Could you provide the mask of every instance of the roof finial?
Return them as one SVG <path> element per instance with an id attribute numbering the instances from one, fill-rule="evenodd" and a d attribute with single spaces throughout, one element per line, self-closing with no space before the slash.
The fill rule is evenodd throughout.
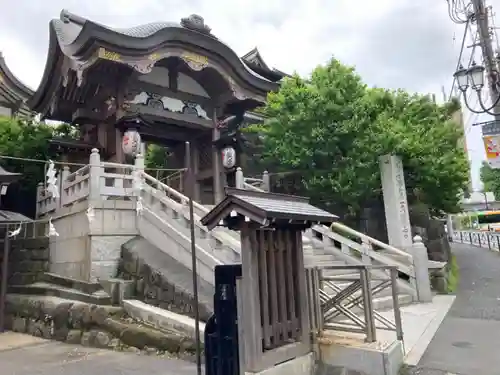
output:
<path id="1" fill-rule="evenodd" d="M 211 28 L 207 25 L 204 23 L 204 19 L 200 16 L 195 14 L 193 14 L 188 17 L 184 18 L 182 18 L 180 23 L 182 27 L 206 34 L 210 34 L 211 32 Z"/>

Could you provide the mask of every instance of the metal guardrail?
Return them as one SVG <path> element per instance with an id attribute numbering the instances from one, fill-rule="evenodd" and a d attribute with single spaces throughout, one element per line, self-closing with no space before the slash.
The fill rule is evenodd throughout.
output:
<path id="1" fill-rule="evenodd" d="M 458 243 L 469 244 L 473 246 L 477 246 L 483 248 L 487 248 L 493 250 L 500 251 L 500 233 L 495 232 L 483 231 L 454 231 L 452 236 L 453 242 Z"/>
<path id="2" fill-rule="evenodd" d="M 310 268 L 306 270 L 310 308 L 309 312 L 312 331 L 319 335 L 323 330 L 332 330 L 357 333 L 364 333 L 366 342 L 375 342 L 377 338 L 376 329 L 395 331 L 398 340 L 403 340 L 403 334 L 397 287 L 398 272 L 396 267 L 390 266 L 352 265 L 344 265 L 320 268 Z M 394 317 L 394 321 L 389 320 L 373 308 L 373 297 L 387 288 L 391 289 Z M 353 275 L 343 275 L 327 277 L 323 274 L 328 270 L 351 270 Z M 387 278 L 373 278 L 372 272 L 375 268 L 389 273 Z M 356 309 L 362 310 L 361 316 L 356 313 Z M 344 284 L 339 284 L 340 280 Z"/>

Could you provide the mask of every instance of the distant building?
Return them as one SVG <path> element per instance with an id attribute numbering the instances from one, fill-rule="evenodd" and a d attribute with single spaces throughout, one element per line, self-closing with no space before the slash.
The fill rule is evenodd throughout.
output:
<path id="1" fill-rule="evenodd" d="M 472 192 L 469 198 L 463 198 L 460 203 L 463 211 L 466 212 L 482 211 L 487 210 L 500 210 L 500 202 L 497 202 L 495 196 L 493 192 Z"/>

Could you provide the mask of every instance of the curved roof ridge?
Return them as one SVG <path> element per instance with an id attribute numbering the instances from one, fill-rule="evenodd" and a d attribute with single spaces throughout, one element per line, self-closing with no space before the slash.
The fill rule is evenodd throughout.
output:
<path id="1" fill-rule="evenodd" d="M 26 98 L 31 96 L 35 91 L 19 80 L 9 68 L 6 63 L 3 53 L 0 50 L 0 71 L 2 78 L 9 80 L 13 86 L 23 93 Z"/>

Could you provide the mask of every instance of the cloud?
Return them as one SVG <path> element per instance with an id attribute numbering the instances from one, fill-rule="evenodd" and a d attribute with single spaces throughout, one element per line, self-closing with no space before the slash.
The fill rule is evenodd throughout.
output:
<path id="1" fill-rule="evenodd" d="M 452 47 L 451 41 L 453 24 L 447 20 L 445 1 L 439 6 L 435 5 L 435 0 L 422 0 L 418 2 L 410 0 L 386 0 L 357 2 L 349 0 L 268 0 L 264 1 L 244 0 L 219 0 L 216 7 L 213 2 L 206 0 L 173 0 L 169 1 L 149 0 L 138 1 L 134 0 L 91 0 L 83 2 L 74 0 L 54 0 L 42 3 L 34 0 L 17 0 L 15 6 L 0 14 L 0 47 L 15 73 L 30 86 L 37 86 L 42 73 L 48 44 L 48 23 L 51 18 L 57 18 L 62 8 L 109 26 L 128 27 L 155 21 L 174 21 L 193 13 L 203 16 L 215 35 L 228 44 L 240 55 L 257 46 L 268 63 L 283 71 L 307 74 L 317 65 L 324 62 L 333 55 L 345 62 L 357 66 L 363 77 L 369 84 L 388 87 L 403 87 L 417 91 L 447 83 L 435 81 L 449 80 L 454 54 L 447 53 Z M 437 63 L 434 72 L 431 63 Z"/>
<path id="2" fill-rule="evenodd" d="M 268 64 L 283 71 L 307 74 L 317 65 L 334 55 L 343 62 L 355 66 L 368 85 L 391 88 L 400 88 L 423 93 L 435 93 L 440 100 L 442 87 L 449 93 L 464 27 L 455 24 L 448 18 L 446 0 L 364 0 L 360 1 L 346 0 L 220 0 L 216 2 L 207 0 L 54 0 L 43 2 L 35 0 L 16 0 L 15 6 L 7 7 L 0 14 L 0 48 L 13 72 L 31 88 L 37 87 L 43 72 L 48 46 L 48 21 L 59 16 L 60 11 L 65 8 L 77 14 L 112 27 L 128 27 L 155 21 L 175 21 L 194 13 L 203 16 L 214 34 L 242 55 L 257 46 Z M 480 137 L 476 130 L 469 132 L 469 147 L 482 150 Z M 500 10 L 500 0 L 488 2 Z M 481 160 L 475 150 L 474 160 Z"/>

